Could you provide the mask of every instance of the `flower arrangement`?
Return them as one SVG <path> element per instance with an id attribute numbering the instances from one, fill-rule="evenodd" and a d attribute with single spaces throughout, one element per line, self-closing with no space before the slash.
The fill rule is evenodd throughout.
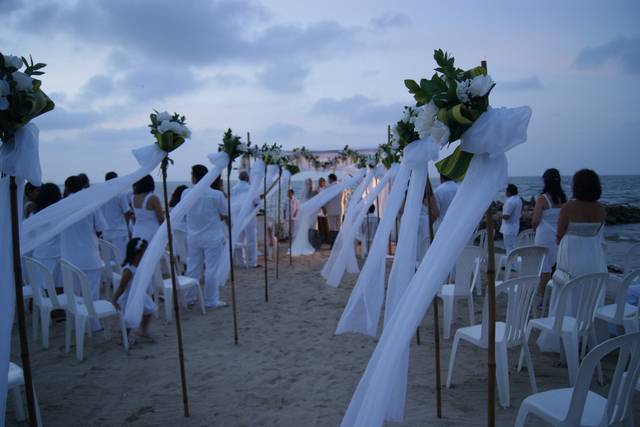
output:
<path id="1" fill-rule="evenodd" d="M 481 66 L 466 70 L 455 67 L 455 58 L 442 50 L 434 50 L 434 58 L 438 66 L 435 69 L 436 73 L 429 79 L 422 78 L 419 84 L 413 80 L 405 80 L 405 85 L 414 97 L 418 111 L 417 117 L 414 121 L 415 129 L 421 138 L 430 137 L 442 147 L 460 139 L 463 135 L 489 106 L 489 95 L 495 84 L 485 68 Z M 458 146 L 453 154 L 437 163 L 439 171 L 454 179 L 461 179 L 464 175 L 473 154 L 462 151 Z"/>
<path id="2" fill-rule="evenodd" d="M 357 162 L 358 158 L 358 153 L 354 150 L 349 147 L 349 145 L 345 145 L 343 149 L 338 153 L 337 157 L 339 161 L 344 163 L 349 161 L 356 162 Z"/>
<path id="3" fill-rule="evenodd" d="M 43 75 L 42 69 L 47 65 L 43 63 L 34 63 L 30 55 L 28 62 L 26 58 L 10 55 L 0 54 L 0 139 L 6 143 L 13 141 L 13 136 L 15 132 L 34 118 L 54 109 L 55 104 L 41 89 L 41 81 L 33 77 Z M 25 66 L 24 70 L 20 71 Z"/>
<path id="4" fill-rule="evenodd" d="M 158 112 L 154 110 L 154 113 L 150 114 L 151 125 L 149 123 L 150 133 L 156 137 L 156 142 L 161 150 L 166 152 L 170 152 L 174 150 L 184 143 L 186 139 L 191 138 L 191 132 L 187 126 L 185 117 L 175 113 L 171 115 L 167 112 Z"/>
<path id="5" fill-rule="evenodd" d="M 263 160 L 266 165 L 280 165 L 281 160 L 283 155 L 282 154 L 282 146 L 275 143 L 271 145 L 264 143 L 260 150 L 260 156 Z"/>
<path id="6" fill-rule="evenodd" d="M 246 154 L 248 150 L 247 144 L 242 143 L 240 136 L 233 135 L 231 128 L 224 132 L 222 142 L 218 146 L 218 152 L 225 152 L 228 156 L 230 165 L 235 159 Z"/>
<path id="7" fill-rule="evenodd" d="M 418 109 L 411 107 L 405 106 L 403 116 L 394 126 L 391 131 L 391 143 L 395 149 L 402 149 L 412 142 L 421 138 L 416 130 L 415 123 L 417 119 L 419 111 Z"/>
<path id="8" fill-rule="evenodd" d="M 294 157 L 298 163 L 301 159 L 305 159 L 309 165 L 312 165 L 317 168 L 318 156 L 315 155 L 304 146 L 300 148 L 294 148 L 292 152 Z"/>
<path id="9" fill-rule="evenodd" d="M 360 168 L 365 168 L 369 167 L 372 168 L 376 166 L 379 162 L 379 152 L 375 152 L 377 153 L 374 155 L 359 155 L 356 163 L 359 169 Z"/>

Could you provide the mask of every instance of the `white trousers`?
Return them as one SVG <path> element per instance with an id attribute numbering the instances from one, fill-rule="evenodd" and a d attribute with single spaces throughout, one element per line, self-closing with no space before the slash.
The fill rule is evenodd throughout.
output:
<path id="1" fill-rule="evenodd" d="M 516 234 L 503 234 L 505 250 L 506 250 L 507 254 L 512 250 L 516 248 L 517 246 L 518 239 L 518 235 Z"/>
<path id="2" fill-rule="evenodd" d="M 219 287 L 223 284 L 216 274 L 218 267 L 218 263 L 221 261 L 224 244 L 211 247 L 205 247 L 188 244 L 187 276 L 191 277 L 199 281 L 202 269 L 204 266 L 204 295 L 205 305 L 210 307 L 217 306 L 219 302 Z M 196 294 L 194 289 L 194 291 L 185 296 L 189 303 L 195 299 Z"/>
<path id="3" fill-rule="evenodd" d="M 245 249 L 240 254 L 240 264 L 245 264 L 250 267 L 255 267 L 257 264 L 257 225 L 255 215 L 249 222 L 245 229 L 239 234 L 239 242 L 245 244 Z"/>

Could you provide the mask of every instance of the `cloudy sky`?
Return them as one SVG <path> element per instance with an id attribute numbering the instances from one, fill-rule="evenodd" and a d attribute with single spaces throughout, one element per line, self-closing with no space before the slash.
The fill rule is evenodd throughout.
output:
<path id="1" fill-rule="evenodd" d="M 191 163 L 204 162 L 204 155 L 215 150 L 225 127 L 244 136 L 250 130 L 252 142 L 278 142 L 288 148 L 304 145 L 310 148 L 373 147 L 386 140 L 386 126 L 400 118 L 402 107 L 412 101 L 403 84 L 404 79 L 431 76 L 433 50 L 440 47 L 453 53 L 460 68 L 470 68 L 484 58 L 497 85 L 490 100 L 494 106 L 531 105 L 533 112 L 528 142 L 509 153 L 511 175 L 539 175 L 547 167 L 558 167 L 564 175 L 586 166 L 605 174 L 640 173 L 640 1 L 462 1 L 456 2 L 406 1 L 184 0 L 98 0 L 92 1 L 0 0 L 0 50 L 13 54 L 32 54 L 35 60 L 48 63 L 43 87 L 57 104 L 56 110 L 37 120 L 41 130 L 41 161 L 45 179 L 60 182 L 68 175 L 83 171 L 97 181 L 110 169 L 123 173 L 136 167 L 129 150 L 152 142 L 146 126 L 152 109 L 177 111 L 186 115 L 194 138 L 177 151 L 170 179 L 187 179 Z"/>

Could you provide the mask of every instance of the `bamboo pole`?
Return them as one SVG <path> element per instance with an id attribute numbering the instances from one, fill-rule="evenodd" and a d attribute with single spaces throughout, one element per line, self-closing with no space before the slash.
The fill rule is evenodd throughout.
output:
<path id="1" fill-rule="evenodd" d="M 263 229 L 264 233 L 263 240 L 263 249 L 264 251 L 263 255 L 264 259 L 264 290 L 265 302 L 269 302 L 268 283 L 268 259 L 267 236 L 267 176 L 266 178 L 268 166 L 265 162 L 265 173 L 263 179 L 264 194 L 263 195 L 263 206 L 264 218 Z"/>
<path id="2" fill-rule="evenodd" d="M 27 336 L 23 297 L 21 258 L 20 251 L 20 232 L 19 234 L 20 222 L 18 212 L 18 197 L 16 180 L 14 176 L 10 176 L 10 209 L 12 229 L 12 241 L 13 263 L 16 304 L 21 353 L 22 366 L 24 378 L 29 418 L 29 425 L 33 427 L 37 426 L 37 418 L 32 378 L 30 357 Z"/>
<path id="3" fill-rule="evenodd" d="M 442 404 L 441 381 L 440 352 L 440 339 L 438 299 L 437 295 L 433 298 L 434 330 L 434 340 L 435 362 L 436 404 L 437 402 L 437 417 L 442 419 Z M 427 175 L 427 212 L 429 227 L 429 234 L 430 244 L 433 244 L 434 235 L 433 218 L 431 214 L 431 199 L 433 195 L 433 191 L 428 172 Z"/>
<path id="4" fill-rule="evenodd" d="M 288 219 L 289 231 L 289 264 L 291 267 L 292 263 L 292 201 L 289 197 L 289 194 L 287 194 L 288 201 L 289 205 L 289 215 Z M 288 186 L 288 190 L 291 190 L 291 177 L 289 180 Z"/>
<path id="5" fill-rule="evenodd" d="M 276 280 L 280 279 L 279 278 L 279 241 L 277 231 L 280 226 L 281 211 L 281 183 L 282 169 L 279 165 L 278 189 L 277 212 L 277 216 L 276 227 L 274 228 L 276 240 L 274 248 L 276 252 L 275 254 L 276 262 Z"/>
<path id="6" fill-rule="evenodd" d="M 169 203 L 167 187 L 167 168 L 169 160 L 166 156 L 162 162 L 161 166 L 163 183 L 163 187 L 164 203 L 166 219 L 166 225 L 168 240 L 168 245 L 170 261 L 170 270 L 172 286 L 173 305 L 176 322 L 176 326 L 178 345 L 178 352 L 183 402 L 184 416 L 189 418 L 189 407 L 184 358 L 183 342 L 180 316 L 178 299 L 174 252 L 173 251 L 173 238 L 169 210 Z"/>
<path id="7" fill-rule="evenodd" d="M 230 159 L 227 168 L 227 222 L 228 228 L 229 250 L 230 275 L 231 289 L 232 312 L 234 343 L 239 344 L 239 339 L 237 323 L 237 312 L 234 267 L 233 252 L 234 252 L 232 236 L 232 224 L 231 201 L 231 183 L 230 178 L 232 167 L 232 162 Z"/>
<path id="8" fill-rule="evenodd" d="M 487 249 L 487 254 L 488 258 L 487 267 L 487 288 L 488 308 L 488 319 L 489 323 L 488 336 L 488 402 L 487 423 L 489 427 L 495 427 L 495 393 L 496 383 L 495 340 L 496 307 L 495 292 L 495 257 L 494 238 L 493 215 L 493 202 L 486 211 Z M 487 70 L 487 62 L 483 60 L 480 65 Z"/>
<path id="9" fill-rule="evenodd" d="M 247 172 L 249 175 L 250 177 L 251 173 L 251 155 L 247 156 Z M 251 142 L 250 137 L 250 132 L 247 132 L 247 147 L 249 147 Z"/>

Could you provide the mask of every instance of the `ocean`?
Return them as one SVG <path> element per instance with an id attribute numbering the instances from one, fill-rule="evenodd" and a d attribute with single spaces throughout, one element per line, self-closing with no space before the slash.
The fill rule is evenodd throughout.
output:
<path id="1" fill-rule="evenodd" d="M 640 243 L 640 222 L 635 224 L 611 225 L 606 226 L 604 230 L 606 245 L 607 263 L 619 266 L 624 266 L 627 251 L 635 244 Z M 603 190 L 601 201 L 608 204 L 627 204 L 640 207 L 640 175 L 608 175 L 600 177 Z M 519 176 L 509 178 L 508 182 L 515 184 L 518 188 L 520 196 L 527 200 L 540 194 L 543 186 L 541 177 Z M 293 179 L 292 186 L 300 202 L 304 191 L 304 181 Z M 572 177 L 563 177 L 563 186 L 567 196 L 571 198 L 570 182 Z M 169 194 L 179 185 L 189 185 L 189 182 L 168 182 Z M 267 207 L 271 213 L 276 207 L 276 198 L 270 198 Z M 322 176 L 326 178 L 328 172 L 322 173 L 318 172 L 315 181 Z M 633 265 L 640 268 L 640 259 L 634 259 Z M 431 179 L 434 189 L 440 182 L 436 179 Z M 282 203 L 285 203 L 286 192 L 283 188 L 282 195 Z M 499 194 L 496 200 L 504 201 L 504 194 Z M 160 194 L 160 185 L 156 185 L 156 193 Z"/>

